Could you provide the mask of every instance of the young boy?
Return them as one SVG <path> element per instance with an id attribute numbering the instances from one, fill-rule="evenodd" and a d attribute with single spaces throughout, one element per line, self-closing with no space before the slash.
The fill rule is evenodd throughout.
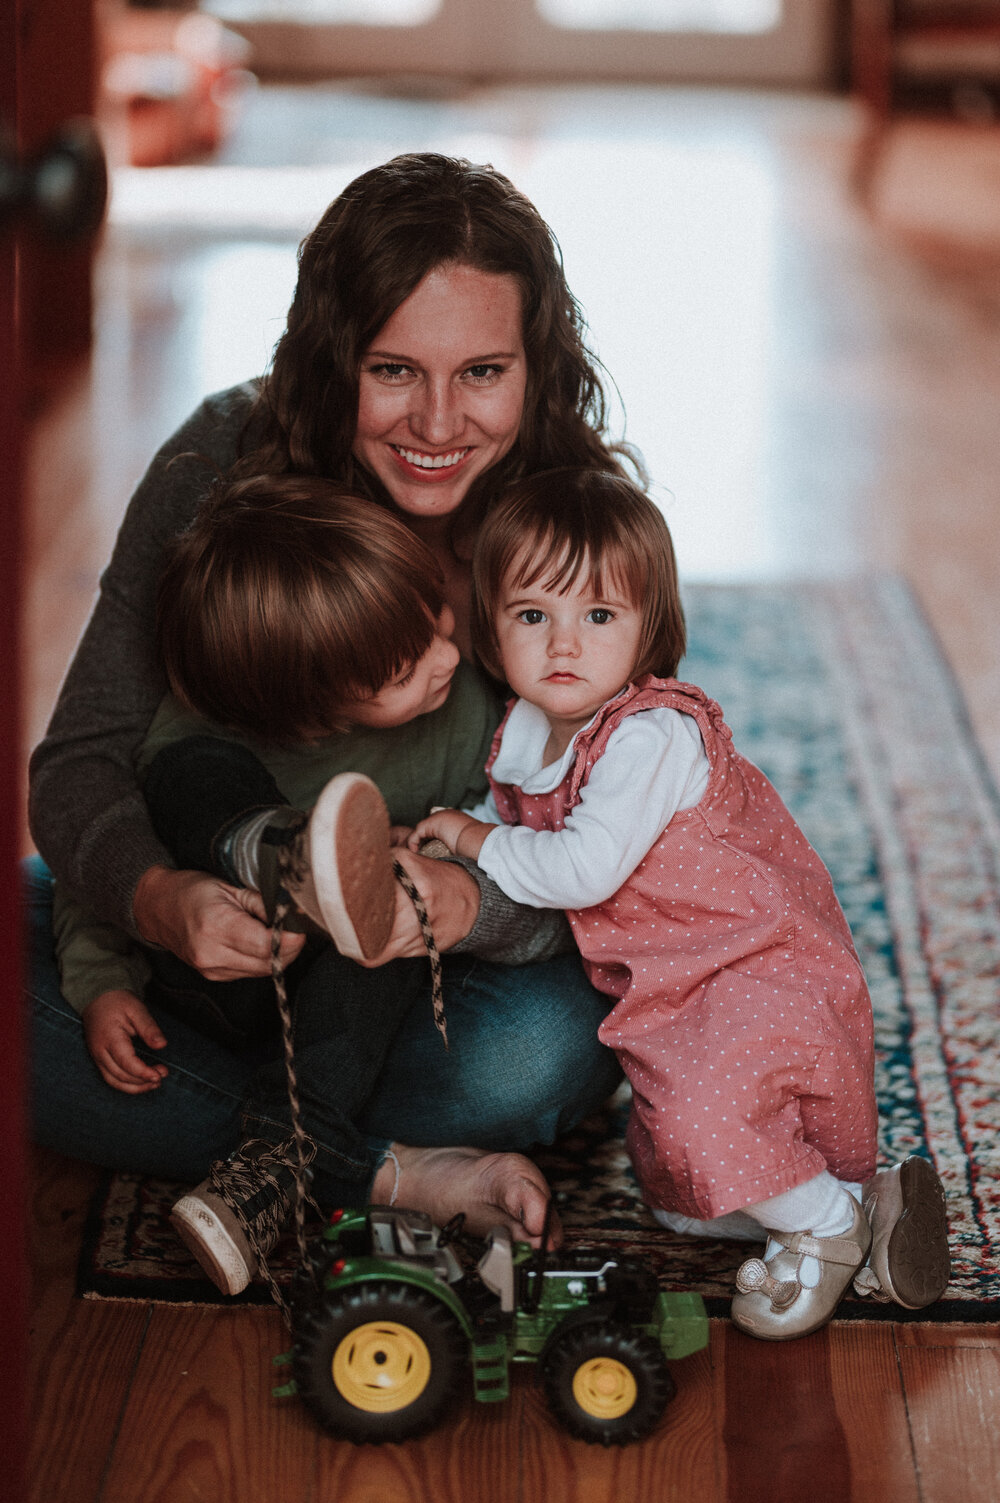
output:
<path id="1" fill-rule="evenodd" d="M 498 716 L 497 702 L 451 641 L 453 623 L 434 556 L 400 521 L 330 482 L 307 476 L 263 476 L 218 486 L 172 552 L 158 592 L 158 644 L 172 692 L 163 701 L 137 757 L 154 826 L 180 868 L 209 870 L 235 886 L 258 890 L 277 885 L 274 839 L 300 826 L 323 788 L 326 817 L 348 824 L 380 818 L 382 797 L 393 822 L 409 826 L 443 798 L 456 804 L 482 794 L 484 761 Z M 167 1071 L 136 1048 L 160 1049 L 166 1041 L 148 1002 L 237 1049 L 255 1049 L 278 1025 L 271 980 L 212 982 L 165 951 L 143 948 L 56 892 L 57 947 L 65 996 L 82 1015 L 88 1049 L 108 1086 L 132 1093 L 155 1089 Z M 354 965 L 317 932 L 289 973 L 296 990 L 296 1059 L 308 1130 L 320 1141 L 314 1192 L 331 1205 L 364 1194 L 382 1146 L 363 1139 L 352 1122 L 371 1089 L 394 1032 L 426 981 L 426 963 L 402 960 L 373 973 Z M 242 1230 L 204 1187 L 175 1207 L 175 1223 L 212 1277 L 229 1293 L 244 1288 L 266 1248 L 245 1248 Z M 273 1062 L 260 1070 L 244 1118 L 279 1156 L 273 1165 L 256 1152 L 253 1167 L 288 1185 L 274 1126 L 286 1118 L 283 1068 Z M 376 954 L 388 937 L 347 890 L 338 947 L 351 956 Z M 209 1247 L 200 1230 L 207 1204 L 220 1223 Z M 306 889 L 295 894 L 299 907 L 321 918 Z M 263 918 L 267 901 L 248 894 L 248 906 Z M 324 874 L 349 890 L 351 872 Z M 374 780 L 353 774 L 360 764 Z"/>

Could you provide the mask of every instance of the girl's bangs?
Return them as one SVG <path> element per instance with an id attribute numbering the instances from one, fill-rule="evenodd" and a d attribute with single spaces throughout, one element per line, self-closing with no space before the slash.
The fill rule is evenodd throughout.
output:
<path id="1" fill-rule="evenodd" d="M 564 595 L 572 590 L 583 573 L 589 570 L 588 585 L 596 598 L 605 598 L 606 591 L 617 590 L 632 604 L 639 604 L 648 572 L 636 550 L 624 547 L 618 538 L 600 538 L 595 546 L 586 537 L 568 538 L 559 535 L 555 529 L 549 529 L 545 535 L 525 544 L 522 536 L 521 545 L 504 575 L 512 585 L 528 587 L 541 582 L 544 588 Z"/>

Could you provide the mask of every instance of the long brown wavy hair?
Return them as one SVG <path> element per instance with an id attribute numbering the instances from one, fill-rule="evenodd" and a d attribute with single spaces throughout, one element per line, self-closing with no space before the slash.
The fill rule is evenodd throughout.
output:
<path id="1" fill-rule="evenodd" d="M 568 465 L 622 472 L 622 456 L 642 475 L 640 460 L 625 446 L 606 441 L 607 403 L 596 363 L 586 347 L 584 318 L 566 283 L 557 240 L 530 201 L 494 168 L 433 153 L 402 155 L 361 175 L 334 201 L 300 247 L 298 282 L 288 319 L 248 427 L 254 434 L 254 450 L 243 457 L 236 472 L 313 473 L 336 479 L 388 509 L 394 505 L 381 483 L 353 459 L 362 356 L 386 321 L 431 271 L 444 264 L 466 265 L 485 273 L 514 276 L 521 290 L 528 389 L 518 438 L 508 455 L 474 483 L 460 510 L 463 534 L 473 531 L 479 518 L 508 481 L 546 469 Z"/>

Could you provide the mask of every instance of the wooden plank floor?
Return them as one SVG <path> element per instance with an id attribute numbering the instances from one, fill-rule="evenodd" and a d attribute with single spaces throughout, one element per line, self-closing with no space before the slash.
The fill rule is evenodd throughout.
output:
<path id="1" fill-rule="evenodd" d="M 570 1438 L 552 1422 L 530 1369 L 518 1370 L 507 1405 L 477 1405 L 469 1393 L 438 1431 L 403 1446 L 357 1447 L 321 1435 L 299 1403 L 272 1398 L 272 1359 L 286 1344 L 283 1322 L 276 1310 L 182 1308 L 138 1302 L 79 1300 L 73 1292 L 84 1213 L 97 1176 L 86 1167 L 39 1149 L 35 1156 L 33 1238 L 36 1285 L 31 1381 L 34 1430 L 28 1503 L 249 1503 L 621 1503 L 766 1503 L 996 1503 L 1000 1495 L 1000 1328 L 844 1322 L 788 1346 L 756 1342 L 722 1321 L 712 1321 L 710 1348 L 674 1366 L 678 1392 L 659 1431 L 637 1447 L 603 1450 Z"/>
<path id="2" fill-rule="evenodd" d="M 1000 1327 L 837 1324 L 801 1342 L 769 1346 L 713 1321 L 710 1349 L 677 1366 L 678 1395 L 661 1430 L 640 1446 L 605 1452 L 571 1440 L 550 1421 L 529 1371 L 519 1372 L 509 1404 L 479 1407 L 468 1398 L 437 1433 L 404 1447 L 356 1448 L 321 1436 L 298 1405 L 271 1399 L 271 1359 L 285 1344 L 278 1314 L 82 1301 L 73 1296 L 76 1255 L 94 1171 L 41 1151 L 35 1158 L 32 1246 L 35 1285 L 30 1384 L 34 1431 L 30 1503 L 672 1503 L 1000 1503 Z M 772 455 L 766 503 L 747 523 L 747 540 L 763 573 L 898 568 L 912 580 L 964 686 L 991 765 L 1000 770 L 1000 550 L 995 479 L 1000 470 L 1000 227 L 982 190 L 1000 170 L 1000 137 L 979 139 L 968 161 L 947 135 L 908 138 L 880 220 L 863 219 L 843 196 L 854 122 L 844 102 L 685 93 L 683 99 L 645 94 L 637 161 L 652 182 L 654 121 L 664 120 L 663 178 L 683 190 L 677 155 L 691 147 L 694 174 L 717 169 L 711 226 L 740 226 L 749 205 L 737 169 L 749 162 L 753 189 L 770 195 L 777 303 L 771 308 L 761 451 Z M 250 374 L 252 365 L 220 376 L 217 355 L 227 336 L 208 316 L 230 297 L 243 320 L 259 301 L 257 283 L 241 284 L 236 249 L 255 276 L 272 264 L 275 245 L 233 247 L 177 236 L 168 244 L 109 237 L 94 361 L 37 426 L 27 592 L 28 745 L 40 735 L 129 492 L 158 443 L 210 387 Z M 663 368 L 697 369 L 704 324 L 673 317 L 690 298 L 655 226 L 623 238 L 619 219 L 591 196 L 589 161 L 605 118 L 612 152 L 636 103 L 605 91 L 596 105 L 536 90 L 529 96 L 483 91 L 481 134 L 457 148 L 489 153 L 539 199 L 560 233 L 574 280 L 633 419 L 630 429 L 665 486 L 676 486 L 684 544 L 680 565 L 718 557 L 727 540 L 712 508 L 692 505 L 679 478 L 677 424 L 664 453 L 658 423 L 635 420 Z M 707 310 L 746 267 L 719 263 L 712 246 L 689 248 L 689 264 L 707 279 L 695 300 Z M 601 310 L 599 281 L 585 289 L 587 266 L 616 266 L 634 247 L 647 280 L 622 275 L 628 298 Z M 731 453 L 731 403 L 704 400 L 693 394 L 717 424 L 696 435 L 711 464 Z M 399 138 L 380 120 L 358 147 L 385 156 L 438 141 Z M 917 244 L 906 217 L 932 223 L 940 181 L 947 181 L 947 234 Z M 627 318 L 654 321 L 667 308 L 653 347 Z M 286 90 L 282 130 L 297 140 L 295 100 Z M 697 222 L 698 196 L 684 200 L 686 232 Z M 962 202 L 979 238 L 961 241 Z M 670 418 L 671 401 L 655 389 L 653 409 Z"/>

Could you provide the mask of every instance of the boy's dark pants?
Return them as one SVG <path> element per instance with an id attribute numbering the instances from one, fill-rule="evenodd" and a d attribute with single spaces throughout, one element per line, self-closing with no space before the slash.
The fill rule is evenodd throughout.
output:
<path id="1" fill-rule="evenodd" d="M 208 735 L 188 738 L 165 747 L 152 761 L 143 789 L 154 829 L 181 870 L 205 871 L 237 887 L 242 885 L 226 862 L 221 844 L 227 828 L 258 809 L 288 804 L 270 773 L 246 747 Z M 148 996 L 178 1017 L 236 1052 L 255 1047 L 278 1030 L 279 1022 L 271 978 L 244 978 L 226 982 L 211 981 L 168 951 L 149 952 L 153 973 Z M 324 943 L 313 939 L 287 971 L 290 996 L 295 991 Z"/>
<path id="2" fill-rule="evenodd" d="M 296 1068 L 306 1128 L 320 1143 L 314 1192 L 323 1200 L 323 1178 L 339 1183 L 359 1177 L 365 1185 L 375 1165 L 372 1146 L 353 1125 L 371 1093 L 397 1029 L 410 1008 L 428 996 L 428 966 L 423 960 L 397 960 L 375 970 L 362 967 L 340 955 L 325 937 L 311 937 L 287 973 L 294 1011 Z M 144 789 L 155 830 L 181 869 L 203 870 L 239 886 L 219 842 L 227 827 L 259 809 L 288 804 L 268 771 L 245 746 L 200 735 L 164 748 L 151 763 Z M 254 1048 L 278 1031 L 279 1021 L 271 978 L 213 982 L 166 951 L 151 952 L 154 975 L 148 995 L 172 1013 L 235 1050 Z M 257 1071 L 244 1113 L 248 1130 L 273 1142 L 287 1135 L 289 1119 L 284 1064 L 277 1058 Z"/>

